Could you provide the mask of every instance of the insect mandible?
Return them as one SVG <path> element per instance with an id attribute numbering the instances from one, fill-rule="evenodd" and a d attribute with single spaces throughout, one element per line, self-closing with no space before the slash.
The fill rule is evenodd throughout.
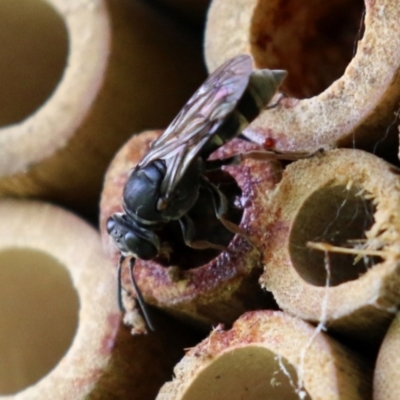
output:
<path id="1" fill-rule="evenodd" d="M 131 172 L 123 191 L 123 213 L 115 213 L 107 220 L 107 230 L 120 252 L 118 275 L 119 304 L 122 310 L 121 289 L 121 270 L 124 259 L 130 257 L 130 274 L 140 307 L 149 328 L 154 330 L 148 317 L 143 299 L 134 277 L 133 268 L 136 259 L 150 260 L 159 255 L 162 245 L 157 232 L 170 221 L 175 220 L 179 222 L 185 245 L 198 249 L 207 248 L 220 248 L 221 246 L 205 241 L 193 241 L 195 227 L 188 213 L 198 198 L 200 188 L 205 188 L 211 193 L 216 216 L 228 229 L 233 230 L 235 225 L 226 219 L 227 200 L 222 192 L 206 178 L 205 173 L 209 168 L 215 168 L 212 162 L 207 160 L 211 153 L 241 133 L 248 124 L 255 119 L 271 100 L 277 91 L 286 74 L 283 70 L 253 69 L 253 61 L 251 55 L 239 55 L 227 61 L 214 71 L 195 93 L 160 137 L 152 143 L 148 152 Z"/>

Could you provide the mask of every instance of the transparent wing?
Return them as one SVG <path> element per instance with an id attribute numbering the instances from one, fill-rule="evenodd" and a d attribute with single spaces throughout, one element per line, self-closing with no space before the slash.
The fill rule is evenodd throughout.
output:
<path id="1" fill-rule="evenodd" d="M 168 168 L 161 188 L 161 197 L 168 196 L 174 189 L 184 175 L 192 160 L 196 158 L 203 147 L 210 139 L 229 113 L 233 111 L 237 103 L 240 99 L 248 84 L 250 75 L 252 71 L 252 58 L 248 55 L 241 55 L 227 61 L 211 74 L 203 84 L 194 94 L 163 134 L 153 143 L 149 151 L 138 165 L 144 167 L 153 161 L 159 159 L 164 159 Z"/>

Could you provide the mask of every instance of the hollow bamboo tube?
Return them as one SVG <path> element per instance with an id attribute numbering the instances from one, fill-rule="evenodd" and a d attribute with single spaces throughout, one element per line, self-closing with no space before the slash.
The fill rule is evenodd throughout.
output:
<path id="1" fill-rule="evenodd" d="M 360 150 L 341 149 L 330 151 L 316 157 L 299 161 L 288 166 L 271 200 L 269 213 L 270 219 L 265 228 L 264 272 L 260 279 L 262 286 L 273 292 L 276 301 L 283 310 L 309 321 L 322 323 L 331 330 L 356 340 L 367 351 L 378 345 L 400 302 L 400 215 L 398 211 L 400 204 L 400 189 L 399 170 L 375 156 Z M 338 247 L 350 249 L 354 254 L 342 254 L 336 249 L 325 246 L 326 252 L 308 247 L 309 242 L 324 242 Z"/>
<path id="2" fill-rule="evenodd" d="M 400 394 L 400 383 L 399 379 L 400 369 L 400 359 L 398 350 L 400 343 L 400 315 L 397 314 L 390 326 L 381 345 L 375 367 L 373 385 L 373 396 L 374 400 L 395 400 L 399 398 Z"/>
<path id="3" fill-rule="evenodd" d="M 243 210 L 240 227 L 244 229 L 254 246 L 249 243 L 243 236 L 235 235 L 225 251 L 205 261 L 200 258 L 200 252 L 186 253 L 183 247 L 177 253 L 184 253 L 179 262 L 163 265 L 155 260 L 150 261 L 136 260 L 135 276 L 143 295 L 147 302 L 184 319 L 203 325 L 232 322 L 247 309 L 276 307 L 269 294 L 262 293 L 257 282 L 260 272 L 260 253 L 257 249 L 260 245 L 260 238 L 263 234 L 262 225 L 265 195 L 271 192 L 281 175 L 280 166 L 272 161 L 257 161 L 248 159 L 236 166 L 231 166 L 224 168 L 235 180 L 242 191 L 239 201 Z M 151 143 L 161 132 L 149 131 L 134 137 L 123 146 L 112 162 L 106 174 L 100 207 L 100 227 L 103 243 L 112 260 L 116 263 L 120 256 L 106 229 L 106 221 L 113 213 L 122 211 L 122 191 L 131 169 L 141 160 Z M 244 153 L 252 147 L 251 143 L 235 139 L 217 153 L 221 159 L 237 153 Z M 187 269 L 180 269 L 180 262 L 188 259 L 197 266 Z M 129 288 L 130 278 L 126 267 L 125 274 L 125 286 Z M 207 220 L 214 217 L 203 212 L 199 219 Z M 168 234 L 170 238 L 175 235 L 181 237 L 182 233 L 178 230 Z"/>
<path id="4" fill-rule="evenodd" d="M 2 101 L 0 112 L 0 195 L 27 196 L 50 199 L 97 216 L 98 199 L 105 170 L 114 153 L 133 132 L 149 127 L 165 127 L 203 76 L 200 57 L 196 52 L 196 37 L 163 16 L 155 9 L 141 1 L 109 0 L 58 0 L 22 1 L 4 0 L 0 4 L 0 23 L 2 30 L 0 45 L 4 68 L 0 69 L 0 90 Z"/>
<path id="5" fill-rule="evenodd" d="M 128 329 L 121 324 L 121 314 L 118 309 L 115 270 L 102 251 L 99 235 L 95 230 L 77 217 L 55 206 L 34 201 L 2 200 L 0 204 L 0 383 L 0 399 L 30 400 L 97 399 L 147 399 L 154 398 L 159 388 L 171 375 L 172 367 L 182 355 L 182 347 L 194 343 L 190 331 L 176 324 L 172 328 L 170 319 L 160 315 L 152 321 L 157 325 L 157 332 L 151 335 L 132 337 Z"/>
<path id="6" fill-rule="evenodd" d="M 210 398 L 215 399 L 265 399 L 269 398 L 290 400 L 303 399 L 311 400 L 356 399 L 364 400 L 371 399 L 371 366 L 357 355 L 314 327 L 305 322 L 280 312 L 266 311 L 248 312 L 237 320 L 229 331 L 217 328 L 199 344 L 190 350 L 175 368 L 175 379 L 165 384 L 160 390 L 157 400 L 193 400 Z"/>
<path id="7" fill-rule="evenodd" d="M 287 96 L 273 109 L 264 112 L 245 130 L 245 135 L 262 144 L 267 138 L 279 151 L 312 151 L 333 146 L 351 147 L 355 146 L 371 149 L 384 147 L 386 142 L 396 141 L 395 122 L 400 99 L 400 51 L 399 3 L 395 0 L 355 1 L 336 0 L 328 2 L 312 1 L 307 3 L 291 0 L 283 3 L 277 0 L 214 0 L 210 7 L 205 38 L 205 54 L 209 71 L 213 70 L 225 60 L 240 53 L 251 53 L 255 59 L 256 68 L 284 68 L 290 73 L 281 88 Z M 397 146 L 391 145 L 392 154 Z"/>

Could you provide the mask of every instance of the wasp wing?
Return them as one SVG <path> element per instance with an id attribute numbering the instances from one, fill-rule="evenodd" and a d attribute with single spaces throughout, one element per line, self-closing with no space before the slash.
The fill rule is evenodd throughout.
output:
<path id="1" fill-rule="evenodd" d="M 161 197 L 168 197 L 182 178 L 189 166 L 225 119 L 227 115 L 233 111 L 248 85 L 250 75 L 252 71 L 252 58 L 248 55 L 240 55 L 229 60 L 212 73 L 186 104 L 170 125 L 160 137 L 154 141 L 149 151 L 139 163 L 139 167 L 144 167 L 153 161 L 160 159 L 165 160 L 167 169 L 161 188 Z"/>

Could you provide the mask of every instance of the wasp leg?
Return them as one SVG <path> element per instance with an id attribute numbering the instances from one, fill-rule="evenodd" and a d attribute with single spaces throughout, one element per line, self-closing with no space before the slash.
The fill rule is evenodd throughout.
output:
<path id="1" fill-rule="evenodd" d="M 134 276 L 133 270 L 135 263 L 135 258 L 131 258 L 130 261 L 130 271 L 131 281 L 136 293 L 136 297 L 138 301 L 140 309 L 145 320 L 147 326 L 151 331 L 155 331 L 154 327 L 151 322 L 149 315 L 147 311 L 146 303 L 137 284 L 136 280 Z"/>
<path id="2" fill-rule="evenodd" d="M 283 100 L 281 99 L 287 98 L 287 95 L 283 93 L 279 93 L 275 96 L 279 98 L 272 104 L 268 105 L 264 108 L 264 110 L 268 110 L 276 108 L 280 103 Z"/>
<path id="3" fill-rule="evenodd" d="M 310 153 L 304 152 L 280 152 L 273 150 L 268 150 L 264 148 L 260 144 L 260 150 L 253 150 L 246 152 L 234 155 L 223 159 L 207 160 L 205 164 L 207 171 L 210 171 L 219 169 L 223 166 L 232 165 L 237 165 L 241 162 L 246 159 L 261 160 L 259 161 L 272 160 L 295 161 L 302 159 L 307 159 L 322 153 L 325 151 L 322 148 Z M 241 137 L 241 139 L 251 142 L 247 137 Z"/>
<path id="4" fill-rule="evenodd" d="M 242 158 L 240 154 L 222 159 L 220 159 L 206 160 L 205 165 L 206 171 L 210 171 L 217 170 L 221 169 L 221 167 L 229 165 L 235 165 L 239 164 L 242 160 Z"/>
<path id="5" fill-rule="evenodd" d="M 206 249 L 210 249 L 210 248 L 223 251 L 227 248 L 221 245 L 215 244 L 211 242 L 204 240 L 193 240 L 194 236 L 195 230 L 194 224 L 192 220 L 188 215 L 183 215 L 179 220 L 183 236 L 184 241 L 187 246 L 192 248 L 201 250 Z"/>
<path id="6" fill-rule="evenodd" d="M 215 214 L 219 221 L 231 232 L 235 234 L 238 234 L 243 237 L 251 244 L 254 246 L 246 233 L 244 229 L 232 222 L 227 219 L 226 217 L 228 210 L 228 202 L 225 195 L 212 183 L 206 179 L 203 179 L 202 183 L 204 187 L 208 189 L 211 194 L 213 202 Z"/>
<path id="7" fill-rule="evenodd" d="M 265 160 L 276 160 L 293 161 L 297 161 L 297 160 L 310 158 L 325 151 L 323 149 L 319 149 L 311 153 L 301 152 L 287 152 L 283 153 L 272 150 L 266 150 L 255 150 L 244 153 L 240 155 L 242 160 L 246 159 Z"/>

